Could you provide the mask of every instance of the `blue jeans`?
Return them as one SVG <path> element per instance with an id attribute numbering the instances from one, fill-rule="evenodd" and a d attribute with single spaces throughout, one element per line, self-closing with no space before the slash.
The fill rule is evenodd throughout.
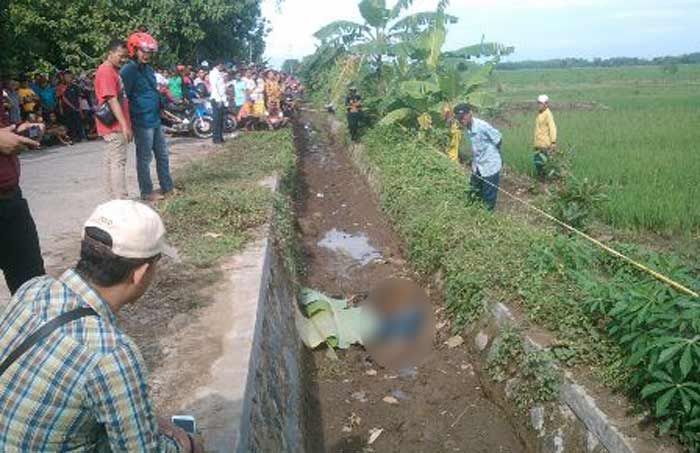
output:
<path id="1" fill-rule="evenodd" d="M 134 138 L 136 146 L 137 170 L 137 176 L 140 192 L 142 198 L 148 197 L 153 191 L 153 186 L 150 174 L 150 164 L 153 156 L 155 155 L 157 175 L 162 193 L 170 192 L 173 188 L 173 182 L 170 173 L 168 148 L 162 128 L 159 126 L 155 128 L 144 128 L 134 127 Z"/>
<path id="2" fill-rule="evenodd" d="M 473 197 L 481 199 L 488 211 L 492 211 L 494 210 L 497 198 L 500 175 L 500 171 L 493 175 L 486 177 L 478 176 L 472 173 L 470 180 L 470 191 Z"/>

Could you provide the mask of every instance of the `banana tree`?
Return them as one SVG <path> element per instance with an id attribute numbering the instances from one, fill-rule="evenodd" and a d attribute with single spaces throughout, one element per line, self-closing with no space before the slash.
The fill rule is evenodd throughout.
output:
<path id="1" fill-rule="evenodd" d="M 314 35 L 324 45 L 339 45 L 344 46 L 351 52 L 361 54 L 373 63 L 376 75 L 380 79 L 385 57 L 394 55 L 394 51 L 400 48 L 402 43 L 413 38 L 419 33 L 429 28 L 438 17 L 445 23 L 456 23 L 458 18 L 444 14 L 438 15 L 433 12 L 423 12 L 401 17 L 402 13 L 413 4 L 413 0 L 399 0 L 392 8 L 388 8 L 385 0 L 361 0 L 358 7 L 364 22 L 360 23 L 343 20 L 333 22 L 319 29 Z M 447 5 L 447 0 L 441 0 L 438 4 L 438 9 L 442 10 Z"/>
<path id="2" fill-rule="evenodd" d="M 446 37 L 445 21 L 441 20 L 442 10 L 438 9 L 429 29 L 420 33 L 414 41 L 415 50 L 422 55 L 422 60 L 416 63 L 414 72 L 420 77 L 399 82 L 399 95 L 379 124 L 408 123 L 418 123 L 423 130 L 432 127 L 433 121 L 446 108 L 450 108 L 459 102 L 467 102 L 477 107 L 486 107 L 495 103 L 494 98 L 482 89 L 488 82 L 494 67 L 499 58 L 512 52 L 513 48 L 497 43 L 487 43 L 482 39 L 482 43 L 447 52 L 442 52 Z M 489 58 L 484 64 L 478 64 L 471 60 Z"/>

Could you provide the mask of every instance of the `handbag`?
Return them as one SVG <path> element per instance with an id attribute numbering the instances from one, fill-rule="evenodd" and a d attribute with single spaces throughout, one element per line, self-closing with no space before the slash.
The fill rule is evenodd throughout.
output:
<path id="1" fill-rule="evenodd" d="M 103 124 L 106 126 L 112 126 L 117 120 L 108 102 L 104 102 L 98 106 L 94 113 L 95 117 Z"/>
<path id="2" fill-rule="evenodd" d="M 28 337 L 13 351 L 6 358 L 0 365 L 0 376 L 21 356 L 34 345 L 45 338 L 62 325 L 77 319 L 88 316 L 98 316 L 96 312 L 90 307 L 83 307 L 64 313 L 54 318 L 43 325 Z"/>

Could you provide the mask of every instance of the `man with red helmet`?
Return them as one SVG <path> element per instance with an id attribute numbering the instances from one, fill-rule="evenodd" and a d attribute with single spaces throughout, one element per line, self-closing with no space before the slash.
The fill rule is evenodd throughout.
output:
<path id="1" fill-rule="evenodd" d="M 137 167 L 137 176 L 141 197 L 148 201 L 157 201 L 174 189 L 169 166 L 169 152 L 160 121 L 160 99 L 154 68 L 149 64 L 152 56 L 158 49 L 158 42 L 146 32 L 135 32 L 127 39 L 127 47 L 132 60 L 122 68 L 121 75 L 128 100 L 136 147 Z M 150 162 L 155 155 L 157 173 L 160 186 L 161 194 L 154 192 L 150 172 Z"/>

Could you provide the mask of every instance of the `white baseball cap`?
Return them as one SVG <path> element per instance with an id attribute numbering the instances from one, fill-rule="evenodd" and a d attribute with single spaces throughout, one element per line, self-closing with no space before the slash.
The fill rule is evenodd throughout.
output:
<path id="1" fill-rule="evenodd" d="M 539 96 L 538 95 L 537 102 L 545 104 L 549 102 L 549 97 L 545 94 L 543 94 Z"/>
<path id="2" fill-rule="evenodd" d="M 112 242 L 111 251 L 118 257 L 140 259 L 151 258 L 160 254 L 168 254 L 170 248 L 165 241 L 165 227 L 159 214 L 149 207 L 141 203 L 131 200 L 113 200 L 97 206 L 83 227 L 95 227 L 110 235 Z M 83 230 L 83 240 L 85 237 L 85 230 Z"/>

